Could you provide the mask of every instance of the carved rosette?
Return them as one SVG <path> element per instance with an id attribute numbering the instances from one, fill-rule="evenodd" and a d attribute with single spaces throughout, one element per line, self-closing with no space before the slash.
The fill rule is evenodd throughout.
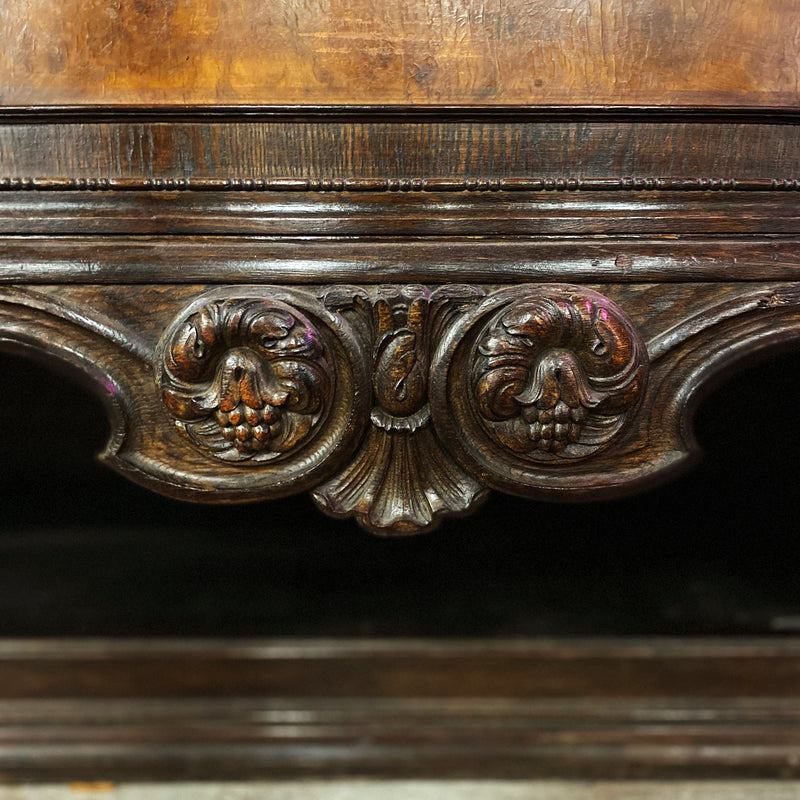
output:
<path id="1" fill-rule="evenodd" d="M 274 465 L 276 481 L 293 478 L 303 472 L 309 473 L 336 448 L 337 441 L 360 425 L 356 417 L 363 403 L 365 372 L 354 335 L 345 322 L 325 309 L 316 299 L 303 293 L 272 287 L 217 289 L 198 299 L 179 316 L 163 336 L 155 357 L 159 368 L 157 378 L 163 403 L 180 431 L 201 451 L 220 460 L 243 466 Z"/>
<path id="2" fill-rule="evenodd" d="M 535 488 L 548 479 L 544 470 L 591 456 L 618 435 L 643 395 L 648 371 L 647 350 L 636 328 L 619 308 L 597 292 L 577 286 L 541 285 L 497 292 L 467 314 L 452 328 L 438 353 L 435 385 L 437 422 L 457 444 L 461 458 L 488 475 L 492 484 L 519 491 L 528 486 Z"/>
<path id="3" fill-rule="evenodd" d="M 555 487 L 569 489 L 580 471 L 563 469 L 590 457 L 618 437 L 642 398 L 648 371 L 647 351 L 636 329 L 619 308 L 596 291 L 565 285 L 531 285 L 485 294 L 480 288 L 448 284 L 433 290 L 419 285 L 373 287 L 332 287 L 317 298 L 299 290 L 275 287 L 233 287 L 210 290 L 184 309 L 165 332 L 155 354 L 159 395 L 173 422 L 199 453 L 225 467 L 200 467 L 205 479 L 222 492 L 249 491 L 270 497 L 311 488 L 316 503 L 333 516 L 356 518 L 363 527 L 377 534 L 404 534 L 433 530 L 443 516 L 467 513 L 485 497 L 490 486 L 533 496 Z"/>
<path id="4" fill-rule="evenodd" d="M 600 295 L 584 288 L 578 292 L 551 289 L 546 295 L 519 300 L 491 316 L 478 339 L 471 375 L 471 389 L 482 427 L 504 447 L 528 459 L 545 462 L 587 456 L 609 441 L 624 423 L 626 413 L 640 397 L 646 374 L 646 352 L 637 332 L 621 311 Z"/>
<path id="5" fill-rule="evenodd" d="M 431 355 L 437 338 L 452 316 L 458 313 L 464 303 L 474 302 L 481 294 L 473 288 L 452 286 L 432 292 L 425 287 L 413 285 L 403 287 L 381 286 L 373 297 L 361 296 L 362 323 L 373 343 L 373 404 L 370 427 L 366 439 L 349 466 L 314 492 L 315 501 L 326 511 L 336 516 L 354 516 L 365 529 L 377 534 L 406 534 L 430 530 L 438 524 L 441 516 L 464 513 L 485 497 L 487 491 L 445 453 L 431 425 L 428 391 Z"/>
<path id="6" fill-rule="evenodd" d="M 800 292 L 794 283 L 719 285 L 712 298 L 704 285 L 685 285 L 647 320 L 648 350 L 630 319 L 606 297 L 580 286 L 526 284 L 492 291 L 466 286 L 320 287 L 315 294 L 290 287 L 250 286 L 209 289 L 169 318 L 166 309 L 192 288 L 124 287 L 120 295 L 103 286 L 80 286 L 62 298 L 64 288 L 8 286 L 3 291 L 0 318 L 7 343 L 61 359 L 100 386 L 112 413 L 112 434 L 102 460 L 134 480 L 173 497 L 206 502 L 241 502 L 314 490 L 317 503 L 336 516 L 354 516 L 368 529 L 381 534 L 421 532 L 433 528 L 442 516 L 469 512 L 491 487 L 543 499 L 588 499 L 622 494 L 648 485 L 690 463 L 696 448 L 689 423 L 701 383 L 739 359 L 800 338 Z M 663 298 L 664 286 L 611 287 L 638 316 L 646 317 L 653 297 Z M 151 317 L 166 324 L 156 348 L 150 338 L 151 328 L 128 325 L 156 297 Z M 104 309 L 116 309 L 117 319 L 86 304 L 87 296 Z"/>

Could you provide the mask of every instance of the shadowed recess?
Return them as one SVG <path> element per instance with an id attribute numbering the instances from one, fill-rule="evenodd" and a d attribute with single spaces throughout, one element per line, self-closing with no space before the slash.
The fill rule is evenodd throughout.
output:
<path id="1" fill-rule="evenodd" d="M 67 379 L 20 357 L 4 355 L 0 424 L 3 446 L 3 517 L 0 532 L 0 636 L 76 635 L 475 636 L 718 634 L 791 632 L 800 627 L 800 611 L 794 566 L 799 554 L 792 400 L 798 387 L 800 355 L 786 355 L 744 370 L 714 391 L 698 410 L 696 429 L 707 456 L 693 472 L 643 496 L 613 502 L 571 505 L 535 503 L 496 495 L 473 518 L 447 521 L 431 535 L 387 540 L 370 537 L 353 523 L 323 517 L 305 495 L 274 502 L 229 506 L 195 506 L 163 498 L 129 483 L 93 460 L 108 435 L 102 403 Z"/>

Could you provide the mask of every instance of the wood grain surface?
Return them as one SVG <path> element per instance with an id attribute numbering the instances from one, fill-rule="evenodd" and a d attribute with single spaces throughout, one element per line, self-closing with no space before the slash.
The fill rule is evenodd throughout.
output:
<path id="1" fill-rule="evenodd" d="M 276 192 L 118 191 L 112 200 L 105 191 L 0 191 L 0 234 L 31 237 L 104 235 L 109 236 L 164 235 L 227 237 L 229 243 L 246 236 L 315 237 L 318 245 L 324 236 L 384 237 L 412 237 L 541 236 L 602 235 L 661 237 L 665 235 L 736 236 L 745 232 L 754 237 L 736 246 L 750 250 L 765 236 L 793 236 L 800 234 L 800 191 L 745 191 L 633 192 L 622 198 L 619 192 L 550 192 L 438 193 Z M 761 240 L 767 251 L 780 250 L 786 239 Z M 12 251 L 4 247 L 0 260 L 0 281 Z M 531 251 L 538 247 L 554 252 L 539 239 L 526 242 Z M 301 254 L 304 245 L 292 242 L 295 254 Z M 353 245 L 354 252 L 362 252 L 364 241 Z M 698 258 L 708 250 L 698 245 Z M 490 247 L 503 248 L 496 240 Z M 253 256 L 259 246 L 252 243 Z"/>
<path id="2" fill-rule="evenodd" d="M 800 708 L 796 696 L 800 667 L 798 641 L 713 640 L 542 640 L 536 641 L 234 640 L 5 640 L 0 647 L 0 776 L 4 781 L 245 779 L 324 776 L 521 778 L 798 777 Z"/>
<path id="3" fill-rule="evenodd" d="M 378 104 L 504 105 L 575 104 L 749 106 L 796 106 L 800 101 L 800 20 L 794 0 L 498 0 L 407 0 L 280 0 L 268 4 L 255 0 L 68 0 L 16 0 L 0 4 L 0 103 L 7 105 L 88 104 Z"/>
<path id="4" fill-rule="evenodd" d="M 0 254 L 0 284 L 90 283 L 95 284 L 250 283 L 314 284 L 320 281 L 351 283 L 400 281 L 439 284 L 457 280 L 489 283 L 583 281 L 645 282 L 797 280 L 800 243 L 796 237 L 742 238 L 688 237 L 599 237 L 578 241 L 567 237 L 497 240 L 453 236 L 444 241 L 385 239 L 353 241 L 336 237 L 313 239 L 300 238 L 189 236 L 180 238 L 159 236 L 86 238 L 42 236 L 3 236 Z"/>
<path id="5" fill-rule="evenodd" d="M 618 188 L 670 188 L 650 181 L 664 179 L 724 188 L 727 182 L 759 180 L 797 188 L 800 175 L 800 126 L 773 121 L 730 121 L 723 116 L 698 119 L 688 112 L 668 121 L 643 112 L 628 119 L 609 119 L 597 113 L 584 119 L 422 120 L 379 120 L 320 118 L 313 120 L 222 120 L 209 116 L 194 121 L 152 120 L 147 114 L 135 119 L 66 122 L 36 119 L 0 125 L 0 189 L 14 188 L 16 179 L 33 180 L 32 188 L 54 182 L 79 187 L 84 179 L 98 188 L 136 187 L 167 188 L 185 180 L 184 188 L 248 188 L 287 188 L 340 190 L 359 188 L 359 181 L 372 181 L 373 189 L 388 191 L 424 190 L 426 181 L 436 179 L 427 191 L 496 189 L 502 185 L 481 183 L 488 180 L 503 181 L 502 188 L 554 188 L 569 188 L 566 179 L 581 181 L 570 188 L 581 188 L 594 179 L 629 179 Z M 288 187 L 268 182 L 280 179 L 288 182 Z"/>
<path id="6" fill-rule="evenodd" d="M 266 781 L 130 783 L 88 782 L 0 787 L 0 800 L 156 800 L 183 800 L 188 797 L 198 800 L 373 800 L 378 795 L 385 800 L 406 800 L 409 796 L 419 800 L 674 800 L 677 791 L 682 800 L 798 800 L 800 796 L 800 781 L 681 781 L 624 781 L 495 781 L 387 780 L 371 781 L 340 779 L 336 780 Z"/>

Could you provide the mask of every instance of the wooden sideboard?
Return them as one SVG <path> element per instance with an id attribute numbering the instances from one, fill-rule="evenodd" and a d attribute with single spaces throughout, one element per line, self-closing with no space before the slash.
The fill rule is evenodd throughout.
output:
<path id="1" fill-rule="evenodd" d="M 0 335 L 4 349 L 59 364 L 99 393 L 112 424 L 102 461 L 132 480 L 170 497 L 209 504 L 267 500 L 307 492 L 324 512 L 382 536 L 422 534 L 474 511 L 492 491 L 543 501 L 593 501 L 641 492 L 684 472 L 698 457 L 691 419 L 704 392 L 741 362 L 792 347 L 800 334 L 800 21 L 790 1 L 648 0 L 465 3 L 281 2 L 191 0 L 44 7 L 32 0 L 15 0 L 0 8 Z M 291 774 L 674 776 L 797 775 L 800 662 L 796 640 L 599 640 L 81 641 L 0 641 L 0 736 L 0 775 L 10 778 L 250 777 Z M 745 403 L 756 425 L 759 387 Z"/>

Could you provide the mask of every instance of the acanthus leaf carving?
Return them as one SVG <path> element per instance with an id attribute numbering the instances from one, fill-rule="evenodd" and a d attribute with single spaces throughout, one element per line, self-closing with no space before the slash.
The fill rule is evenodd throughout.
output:
<path id="1" fill-rule="evenodd" d="M 301 312 L 276 299 L 234 297 L 222 300 L 211 300 L 179 323 L 169 337 L 165 347 L 161 383 L 164 402 L 180 428 L 198 445 L 229 461 L 263 461 L 278 458 L 301 445 L 312 436 L 325 412 L 325 399 L 330 391 L 333 373 L 318 333 L 312 324 Z"/>
<path id="2" fill-rule="evenodd" d="M 567 291 L 557 287 L 515 302 L 491 318 L 478 340 L 472 368 L 472 389 L 483 428 L 504 447 L 535 462 L 587 456 L 611 439 L 624 422 L 626 413 L 641 397 L 647 372 L 646 350 L 634 328 L 612 303 L 592 290 Z"/>
<path id="3" fill-rule="evenodd" d="M 174 497 L 205 502 L 233 502 L 283 496 L 316 487 L 317 502 L 336 516 L 355 516 L 369 529 L 382 534 L 430 530 L 441 516 L 474 508 L 490 487 L 544 499 L 589 499 L 642 489 L 690 464 L 698 450 L 689 425 L 699 386 L 737 361 L 800 338 L 799 294 L 794 283 L 735 284 L 708 289 L 704 284 L 682 288 L 649 318 L 653 298 L 670 288 L 656 285 L 611 288 L 649 337 L 646 349 L 632 320 L 606 297 L 580 286 L 526 284 L 489 291 L 449 285 L 433 290 L 336 286 L 313 293 L 296 288 L 269 286 L 214 287 L 195 297 L 191 286 L 179 288 L 186 304 L 166 327 L 155 350 L 151 324 L 132 299 L 162 297 L 157 287 L 113 293 L 104 285 L 81 287 L 7 287 L 1 295 L 4 339 L 18 348 L 57 357 L 97 384 L 113 412 L 114 430 L 102 460 L 135 481 Z M 203 411 L 208 426 L 230 426 L 230 414 L 269 406 L 290 407 L 319 420 L 308 431 L 290 435 L 296 448 L 264 460 L 219 458 L 202 438 L 195 443 L 181 427 Z M 261 308 L 262 360 L 248 360 L 251 347 L 234 337 L 214 357 L 214 370 L 202 360 L 220 339 L 214 325 L 232 309 Z M 319 406 L 310 392 L 286 390 L 278 352 L 293 354 L 287 364 L 323 354 L 323 381 L 301 376 L 298 383 L 321 386 Z M 183 384 L 163 377 L 167 365 L 187 353 Z M 559 446 L 541 447 L 538 440 L 557 439 L 557 424 L 568 426 Z M 387 367 L 380 380 L 370 372 L 378 363 Z M 536 436 L 545 426 L 552 423 L 551 436 Z"/>
<path id="4" fill-rule="evenodd" d="M 513 473 L 513 489 L 551 480 L 564 464 L 590 456 L 617 436 L 641 399 L 647 375 L 647 354 L 638 332 L 620 309 L 600 294 L 579 287 L 551 285 L 498 290 L 488 295 L 475 286 L 445 285 L 433 290 L 421 285 L 331 288 L 318 299 L 297 291 L 253 286 L 212 290 L 185 309 L 165 333 L 156 354 L 161 398 L 176 426 L 203 452 L 235 467 L 266 471 L 263 486 L 286 494 L 293 484 L 312 488 L 316 503 L 333 516 L 354 516 L 365 529 L 384 535 L 432 530 L 443 516 L 463 514 L 487 496 L 489 486 L 507 487 L 506 476 Z M 349 434 L 352 447 L 338 450 L 342 459 L 321 467 Z"/>
<path id="5" fill-rule="evenodd" d="M 182 310 L 163 334 L 154 354 L 157 389 L 174 427 L 210 462 L 202 471 L 203 486 L 217 487 L 221 497 L 235 496 L 237 486 L 257 496 L 282 496 L 316 485 L 352 454 L 366 426 L 369 407 L 369 379 L 362 341 L 341 314 L 330 310 L 316 296 L 298 289 L 273 286 L 234 286 L 209 289 Z"/>
<path id="6" fill-rule="evenodd" d="M 432 408 L 437 428 L 462 465 L 494 488 L 538 496 L 549 487 L 570 483 L 564 466 L 590 457 L 614 440 L 627 424 L 644 396 L 649 364 L 646 347 L 637 329 L 621 309 L 601 294 L 584 287 L 548 283 L 498 290 L 460 316 L 441 342 L 433 361 Z"/>

